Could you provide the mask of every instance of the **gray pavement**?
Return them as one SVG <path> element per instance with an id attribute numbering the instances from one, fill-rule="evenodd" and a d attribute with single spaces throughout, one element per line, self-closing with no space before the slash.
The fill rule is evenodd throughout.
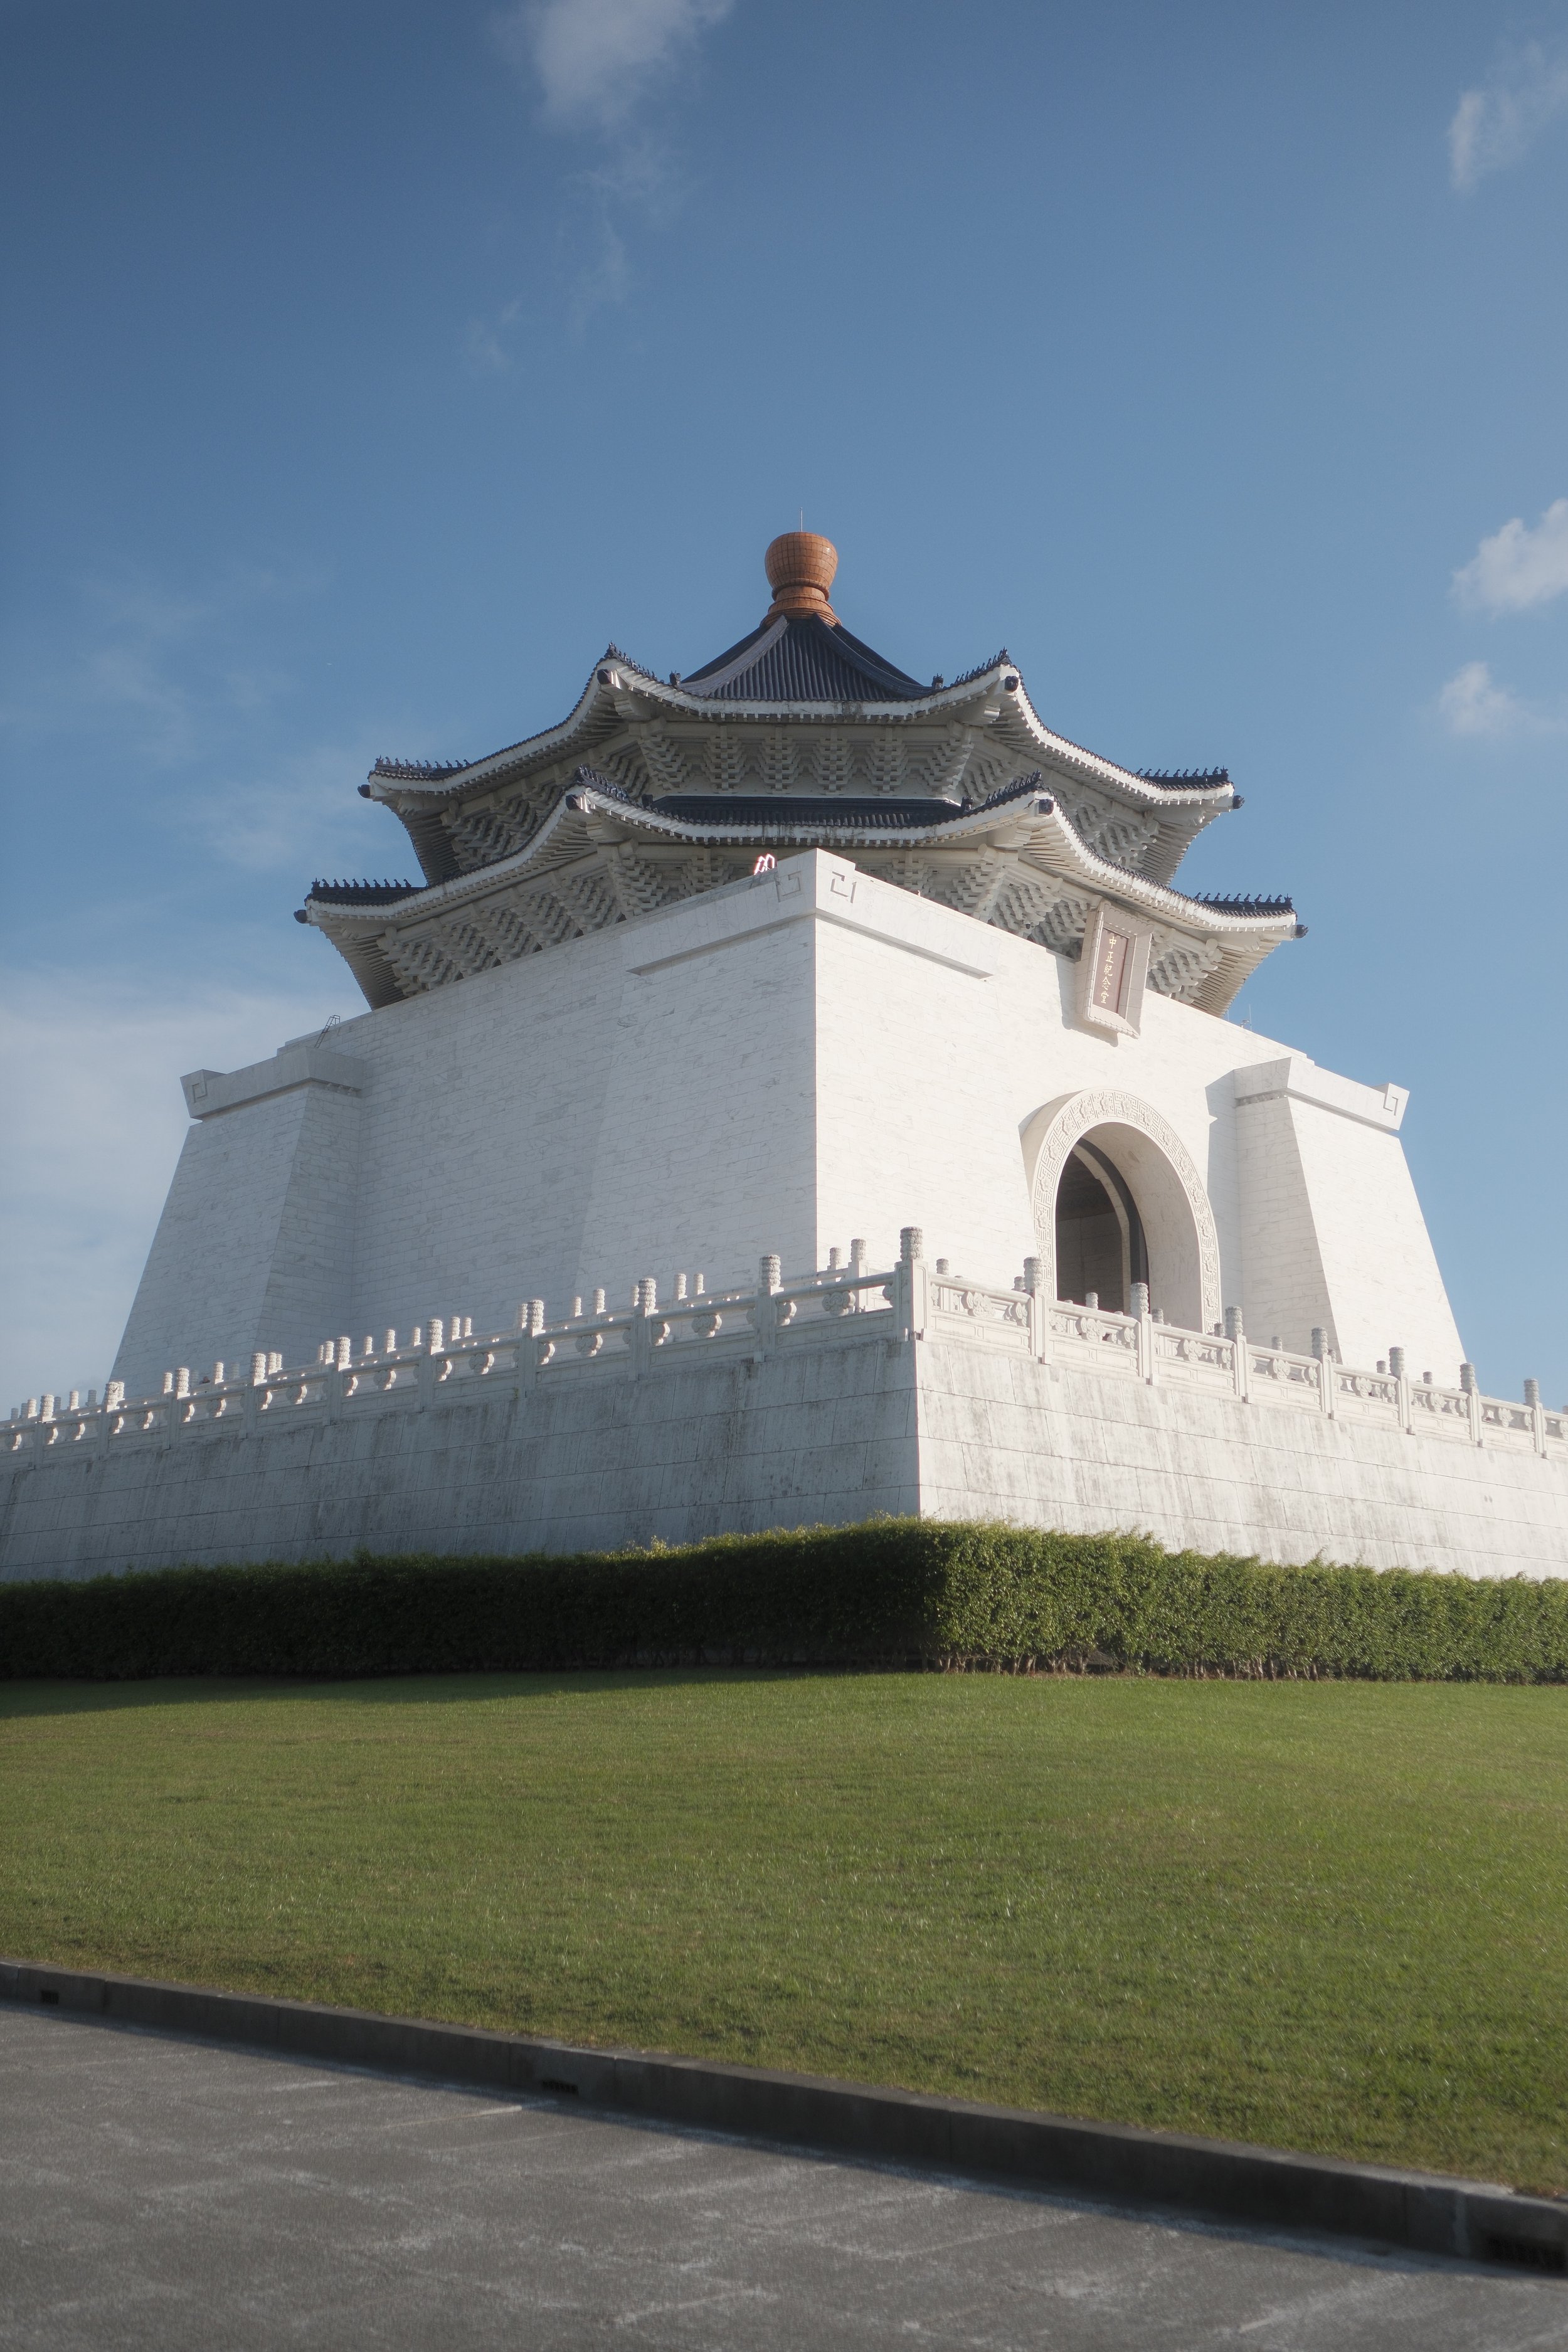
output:
<path id="1" fill-rule="evenodd" d="M 248 2347 L 782 2347 L 914 2346 L 1130 2352 L 1235 2343 L 1266 2352 L 1490 2352 L 1568 2345 L 1568 2284 L 1321 2241 L 1285 2239 L 605 2118 L 558 2105 L 312 2064 L 31 2010 L 0 2008 L 0 2341 L 8 2352 L 145 2347 L 163 2352 L 246 2352 Z"/>

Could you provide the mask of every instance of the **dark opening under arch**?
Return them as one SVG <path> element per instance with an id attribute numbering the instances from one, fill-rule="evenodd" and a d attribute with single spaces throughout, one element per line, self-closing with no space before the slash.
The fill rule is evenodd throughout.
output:
<path id="1" fill-rule="evenodd" d="M 1130 1189 L 1110 1158 L 1086 1140 L 1080 1140 L 1068 1156 L 1058 1184 L 1055 1209 L 1058 1297 L 1083 1304 L 1092 1293 L 1102 1308 L 1123 1313 L 1131 1311 L 1132 1283 L 1148 1283 L 1148 1253 L 1142 1222 Z"/>

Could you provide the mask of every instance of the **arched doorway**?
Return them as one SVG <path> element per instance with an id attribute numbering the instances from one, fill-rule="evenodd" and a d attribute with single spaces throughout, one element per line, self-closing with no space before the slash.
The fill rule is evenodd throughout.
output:
<path id="1" fill-rule="evenodd" d="M 1051 1297 L 1081 1301 L 1093 1291 L 1103 1307 L 1130 1311 L 1133 1282 L 1148 1282 L 1152 1302 L 1172 1324 L 1207 1331 L 1220 1318 L 1219 1250 L 1212 1211 L 1192 1155 L 1166 1118 L 1139 1097 L 1099 1088 L 1056 1099 L 1026 1122 L 1023 1136 L 1045 1289 Z"/>
<path id="2" fill-rule="evenodd" d="M 1133 1284 L 1149 1282 L 1148 1248 L 1135 1197 L 1112 1159 L 1089 1140 L 1081 1140 L 1069 1151 L 1058 1183 L 1055 1208 L 1057 1296 L 1083 1304 L 1092 1297 L 1104 1308 L 1122 1314 L 1131 1311 Z"/>

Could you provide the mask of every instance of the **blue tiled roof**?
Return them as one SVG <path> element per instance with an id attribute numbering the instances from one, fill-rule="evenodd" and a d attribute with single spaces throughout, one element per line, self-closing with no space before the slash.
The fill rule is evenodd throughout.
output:
<path id="1" fill-rule="evenodd" d="M 405 761 L 383 755 L 378 756 L 371 772 L 372 776 L 437 783 L 464 772 L 473 762 L 466 761 Z"/>
<path id="2" fill-rule="evenodd" d="M 1041 772 L 1037 769 L 1022 778 L 1018 778 L 997 789 L 974 805 L 973 813 L 980 813 L 1002 806 L 1041 789 L 1042 783 Z"/>
<path id="3" fill-rule="evenodd" d="M 1295 912 L 1293 899 L 1288 896 L 1238 896 L 1206 892 L 1194 895 L 1194 903 L 1227 914 L 1252 916 L 1274 916 Z"/>
<path id="4" fill-rule="evenodd" d="M 683 824 L 699 823 L 721 827 L 766 827 L 784 832 L 797 828 L 911 829 L 952 822 L 966 813 L 958 804 L 938 798 L 875 798 L 716 793 L 663 797 L 653 803 L 655 813 Z"/>
<path id="5" fill-rule="evenodd" d="M 343 906 L 371 906 L 388 905 L 417 894 L 426 886 L 414 883 L 327 881 L 317 878 L 307 897 L 321 903 Z"/>
<path id="6" fill-rule="evenodd" d="M 844 628 L 814 615 L 768 622 L 681 682 L 687 691 L 718 699 L 786 703 L 902 702 L 926 697 L 932 689 L 901 672 Z"/>
<path id="7" fill-rule="evenodd" d="M 1005 646 L 994 656 L 951 681 L 952 687 L 958 688 L 978 679 L 1010 660 L 1007 650 Z"/>

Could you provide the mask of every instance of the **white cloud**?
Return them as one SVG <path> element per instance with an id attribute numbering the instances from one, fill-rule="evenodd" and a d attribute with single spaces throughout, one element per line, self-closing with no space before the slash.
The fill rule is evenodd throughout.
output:
<path id="1" fill-rule="evenodd" d="M 1494 534 L 1481 541 L 1475 557 L 1454 574 L 1453 590 L 1462 604 L 1496 613 L 1522 611 L 1568 591 L 1568 497 L 1550 504 L 1533 529 L 1527 528 L 1521 518 L 1511 519 Z"/>
<path id="2" fill-rule="evenodd" d="M 1443 688 L 1437 698 L 1438 715 L 1450 733 L 1468 737 L 1498 737 L 1523 732 L 1553 731 L 1556 723 L 1516 695 L 1511 688 L 1494 682 L 1488 663 L 1479 660 L 1465 664 Z"/>
<path id="3" fill-rule="evenodd" d="M 308 866 L 323 874 L 335 863 L 363 870 L 367 858 L 380 869 L 389 862 L 403 873 L 412 856 L 400 832 L 395 841 L 389 818 L 376 811 L 370 818 L 354 791 L 382 745 L 367 731 L 357 739 L 322 744 L 279 757 L 261 769 L 248 757 L 237 773 L 205 775 L 196 792 L 178 803 L 178 822 L 204 835 L 214 855 L 237 866 L 255 872 L 286 871 L 298 881 Z M 421 756 L 422 746 L 406 755 Z"/>
<path id="4" fill-rule="evenodd" d="M 132 575 L 81 583 L 84 620 L 78 642 L 65 657 L 37 657 L 19 643 L 10 656 L 14 682 L 0 709 L 0 725 L 20 740 L 104 738 L 113 741 L 117 760 L 130 759 L 155 769 L 177 769 L 211 751 L 241 721 L 252 721 L 287 696 L 291 680 L 254 658 L 257 608 L 319 593 L 321 582 L 306 575 L 289 580 L 254 567 L 236 566 L 204 597 L 182 596 Z"/>
<path id="5" fill-rule="evenodd" d="M 624 224 L 630 215 L 666 228 L 679 212 L 685 193 L 683 179 L 662 139 L 645 131 L 633 140 L 628 121 L 636 107 L 673 78 L 704 35 L 729 15 L 734 0 L 518 0 L 489 21 L 493 37 L 514 67 L 543 94 L 546 110 L 564 128 L 596 132 L 607 146 L 603 164 L 570 177 L 560 239 L 569 279 L 571 330 L 579 335 L 596 311 L 626 301 L 635 276 Z M 494 317 L 469 320 L 465 338 L 464 362 L 475 376 L 504 374 L 513 363 L 506 330 L 512 325 L 516 304 Z"/>
<path id="6" fill-rule="evenodd" d="M 86 656 L 82 669 L 86 698 L 131 726 L 144 755 L 160 766 L 176 764 L 191 757 L 196 743 L 196 730 L 190 692 L 167 676 L 150 653 L 127 643 L 99 647 Z"/>
<path id="7" fill-rule="evenodd" d="M 510 373 L 515 361 L 508 339 L 521 312 L 521 298 L 515 298 L 489 316 L 472 319 L 468 323 L 465 347 L 469 372 L 479 376 Z"/>
<path id="8" fill-rule="evenodd" d="M 631 276 L 626 243 L 606 208 L 601 212 L 586 247 L 586 257 L 581 259 L 574 274 L 570 308 L 570 324 L 574 334 L 581 334 L 596 310 L 621 303 L 626 299 Z"/>
<path id="9" fill-rule="evenodd" d="M 605 126 L 621 121 L 652 83 L 668 72 L 697 37 L 728 15 L 731 0 L 526 0 L 496 21 L 497 37 L 512 61 L 537 76 L 551 110 L 563 118 L 594 120 Z"/>
<path id="10" fill-rule="evenodd" d="M 1568 113 L 1568 47 L 1534 42 L 1504 52 L 1484 83 L 1465 91 L 1448 127 L 1448 140 L 1453 185 L 1462 193 L 1470 193 L 1483 177 L 1518 163 L 1553 121 Z"/>
<path id="11" fill-rule="evenodd" d="M 6 1233 L 19 1244 L 6 1251 L 5 1311 L 0 1317 L 0 1413 L 29 1394 L 101 1385 L 113 1357 L 188 1122 L 177 1078 L 195 1066 L 238 1067 L 268 1055 L 288 1037 L 362 1009 L 350 976 L 320 966 L 297 990 L 140 984 L 119 972 L 110 985 L 68 971 L 13 971 L 0 986 L 0 1080 L 7 1110 L 1 1202 Z"/>
<path id="12" fill-rule="evenodd" d="M 212 622 L 212 604 L 168 594 L 146 582 L 100 580 L 89 583 L 86 598 L 98 615 L 103 641 L 84 653 L 79 723 L 95 708 L 109 714 L 116 726 L 129 729 L 145 756 L 158 765 L 175 764 L 192 756 L 197 739 L 195 699 L 189 685 L 170 671 L 180 666 L 181 651 Z"/>
<path id="13" fill-rule="evenodd" d="M 16 660 L 22 679 L 0 719 L 22 751 L 37 744 L 102 745 L 122 772 L 146 772 L 153 786 L 143 798 L 148 819 L 204 840 L 214 857 L 251 871 L 330 872 L 334 860 L 362 868 L 366 859 L 406 865 L 407 844 L 393 841 L 386 818 L 367 814 L 353 792 L 377 751 L 389 748 L 380 729 L 353 723 L 334 741 L 288 745 L 285 708 L 293 681 L 266 661 L 254 641 L 259 607 L 319 593 L 320 582 L 236 567 L 205 597 L 180 597 L 141 581 L 96 581 L 83 586 L 86 620 L 79 643 L 57 662 Z M 416 757 L 422 746 L 400 725 L 396 748 Z"/>

